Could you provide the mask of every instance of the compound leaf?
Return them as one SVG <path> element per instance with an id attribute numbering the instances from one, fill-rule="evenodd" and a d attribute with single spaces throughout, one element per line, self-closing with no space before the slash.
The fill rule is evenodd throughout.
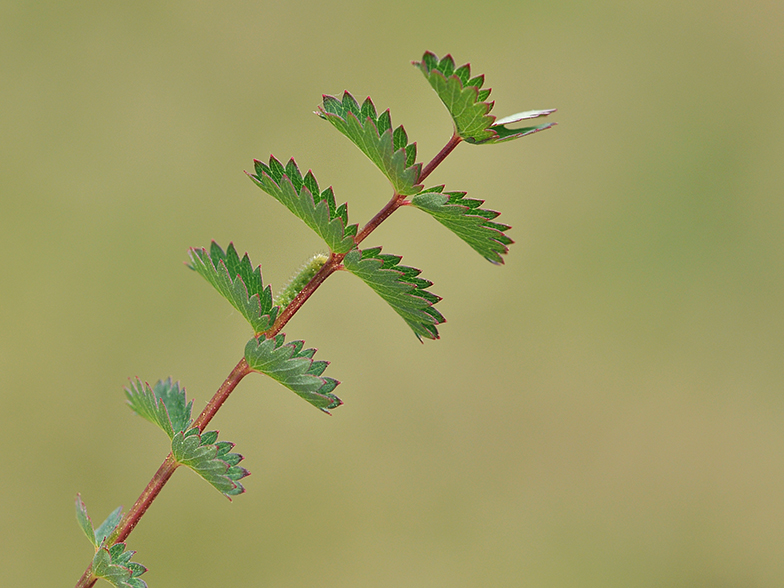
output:
<path id="1" fill-rule="evenodd" d="M 318 183 L 310 170 L 303 178 L 294 160 L 290 159 L 285 167 L 274 157 L 270 156 L 269 165 L 254 159 L 255 174 L 248 174 L 254 183 L 281 203 L 324 239 L 331 250 L 337 253 L 345 253 L 354 246 L 353 236 L 357 233 L 357 225 L 348 225 L 347 203 L 337 207 L 331 186 L 320 193 Z"/>
<path id="2" fill-rule="evenodd" d="M 126 551 L 125 543 L 117 543 L 108 548 L 102 546 L 95 554 L 92 564 L 92 574 L 96 577 L 105 579 L 117 588 L 147 588 L 147 584 L 139 577 L 148 569 L 139 563 L 129 561 L 136 551 Z"/>
<path id="3" fill-rule="evenodd" d="M 412 197 L 410 203 L 417 208 L 428 213 L 463 240 L 487 260 L 496 264 L 504 263 L 501 255 L 507 253 L 509 244 L 514 242 L 503 233 L 511 227 L 491 221 L 499 215 L 499 212 L 479 208 L 484 201 L 465 198 L 465 192 L 443 192 L 444 185 L 428 189 Z"/>
<path id="4" fill-rule="evenodd" d="M 213 241 L 209 251 L 203 248 L 193 248 L 188 251 L 191 262 L 188 266 L 203 277 L 243 315 L 253 328 L 255 333 L 262 333 L 270 328 L 278 314 L 279 308 L 273 305 L 271 288 L 263 285 L 260 265 L 254 268 L 246 253 L 241 260 L 231 242 L 225 253 L 218 244 Z"/>
<path id="5" fill-rule="evenodd" d="M 251 369 L 269 376 L 291 390 L 310 403 L 326 413 L 342 404 L 341 400 L 331 392 L 341 383 L 331 378 L 321 376 L 330 362 L 313 360 L 316 349 L 303 349 L 305 342 L 298 340 L 285 343 L 285 334 L 279 334 L 269 339 L 263 337 L 251 339 L 245 347 L 245 358 Z"/>
<path id="6" fill-rule="evenodd" d="M 358 276 L 383 298 L 409 325 L 420 340 L 424 337 L 431 339 L 439 338 L 436 325 L 446 322 L 444 317 L 432 306 L 442 299 L 426 290 L 433 282 L 417 277 L 422 272 L 415 268 L 399 265 L 401 257 L 381 253 L 381 247 L 363 250 L 353 250 L 346 255 L 343 261 L 344 268 Z"/>
<path id="7" fill-rule="evenodd" d="M 323 103 L 316 114 L 328 121 L 351 140 L 389 179 L 398 195 L 412 195 L 418 193 L 423 187 L 418 182 L 422 166 L 416 162 L 416 143 L 409 144 L 406 132 L 401 125 L 393 130 L 389 109 L 378 115 L 369 96 L 360 106 L 350 93 L 344 92 L 342 99 L 327 95 L 323 95 Z"/>
<path id="8" fill-rule="evenodd" d="M 238 453 L 229 453 L 235 444 L 225 441 L 216 442 L 218 435 L 217 431 L 211 431 L 200 434 L 198 428 L 193 428 L 187 431 L 176 433 L 172 440 L 172 454 L 178 463 L 188 466 L 228 498 L 245 492 L 240 480 L 250 474 L 237 464 L 244 458 Z"/>
<path id="9" fill-rule="evenodd" d="M 191 412 L 193 401 L 187 402 L 185 389 L 180 387 L 179 382 L 172 382 L 171 378 L 160 380 L 151 388 L 148 383 L 142 383 L 138 378 L 131 381 L 129 388 L 125 388 L 125 393 L 130 407 L 135 413 L 160 427 L 171 439 L 175 433 L 184 431 L 191 425 Z"/>
<path id="10" fill-rule="evenodd" d="M 489 114 L 495 102 L 487 102 L 491 89 L 481 89 L 484 83 L 484 75 L 471 77 L 469 63 L 457 68 L 450 54 L 440 59 L 429 51 L 424 54 L 421 62 L 411 62 L 419 68 L 447 108 L 454 121 L 456 132 L 466 142 L 476 144 L 489 144 L 512 140 L 539 131 L 552 127 L 553 123 L 518 129 L 509 129 L 505 125 L 551 114 L 555 109 L 522 112 L 499 120 Z"/>

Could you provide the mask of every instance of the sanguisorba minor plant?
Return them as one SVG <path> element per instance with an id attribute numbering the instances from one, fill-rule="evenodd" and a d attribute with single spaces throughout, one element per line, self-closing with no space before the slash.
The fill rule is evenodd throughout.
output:
<path id="1" fill-rule="evenodd" d="M 329 362 L 313 359 L 315 352 L 300 340 L 286 342 L 282 329 L 325 280 L 336 271 L 347 271 L 362 280 L 395 310 L 419 338 L 437 339 L 443 316 L 433 307 L 441 298 L 430 292 L 431 281 L 419 277 L 420 270 L 400 264 L 400 256 L 382 253 L 381 247 L 361 248 L 367 237 L 399 207 L 410 206 L 429 214 L 491 263 L 501 264 L 511 242 L 505 232 L 511 227 L 494 221 L 499 213 L 481 207 L 484 201 L 467 198 L 464 192 L 445 190 L 443 184 L 425 188 L 424 181 L 460 143 L 486 145 L 510 141 L 548 128 L 554 123 L 512 129 L 509 125 L 550 115 L 555 109 L 524 111 L 498 120 L 491 114 L 490 89 L 483 89 L 484 75 L 472 76 L 469 64 L 457 67 L 450 54 L 440 59 L 427 51 L 419 62 L 413 62 L 443 102 L 453 119 L 454 132 L 440 152 L 426 165 L 417 162 L 416 143 L 410 143 L 403 127 L 392 125 L 389 109 L 379 114 L 369 97 L 360 104 L 348 91 L 340 97 L 324 96 L 316 114 L 351 140 L 391 182 L 392 198 L 362 228 L 348 222 L 347 204 L 337 206 L 332 188 L 321 189 L 311 170 L 303 175 L 293 159 L 284 164 L 271 155 L 267 163 L 256 161 L 250 179 L 323 238 L 331 252 L 314 256 L 276 297 L 263 283 L 260 267 L 254 267 L 246 254 L 241 258 L 231 242 L 224 250 L 214 241 L 209 248 L 190 249 L 188 266 L 204 278 L 245 317 L 254 331 L 242 357 L 198 417 L 192 419 L 192 400 L 187 402 L 184 388 L 170 378 L 151 385 L 135 378 L 124 391 L 132 411 L 161 428 L 171 441 L 171 451 L 130 510 L 123 516 L 119 507 L 94 529 L 81 496 L 76 499 L 76 520 L 95 549 L 92 561 L 75 586 L 82 588 L 93 586 L 100 577 L 119 588 L 141 588 L 147 585 L 140 577 L 147 568 L 130 560 L 135 552 L 126 549 L 126 539 L 177 468 L 186 465 L 228 498 L 245 492 L 241 481 L 248 473 L 230 442 L 217 440 L 218 432 L 204 430 L 243 377 L 253 372 L 266 374 L 326 414 L 343 403 L 334 393 L 339 381 L 322 375 Z"/>

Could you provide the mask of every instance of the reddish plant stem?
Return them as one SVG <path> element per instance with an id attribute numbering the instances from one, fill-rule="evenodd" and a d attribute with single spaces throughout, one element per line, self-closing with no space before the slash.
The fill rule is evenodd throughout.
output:
<path id="1" fill-rule="evenodd" d="M 175 460 L 170 452 L 136 502 L 123 519 L 121 523 L 112 535 L 107 543 L 112 544 L 124 541 L 136 526 L 151 504 L 171 477 L 174 472 L 179 465 Z"/>
<path id="2" fill-rule="evenodd" d="M 134 528 L 179 465 L 170 453 L 151 480 L 134 505 L 125 516 L 110 538 L 110 544 L 124 541 Z M 238 363 L 217 391 L 194 423 L 201 433 L 218 410 L 239 383 L 251 370 L 243 357 Z"/>
<path id="3" fill-rule="evenodd" d="M 205 407 L 194 423 L 194 426 L 198 427 L 201 433 L 204 429 L 243 378 L 252 371 L 243 357 L 237 364 L 229 375 Z"/>
<path id="4" fill-rule="evenodd" d="M 91 588 L 97 582 L 97 578 L 92 575 L 92 563 L 90 563 L 85 571 L 77 583 L 75 588 Z"/>
<path id="5" fill-rule="evenodd" d="M 283 310 L 272 326 L 265 334 L 268 339 L 278 334 L 287 323 L 323 282 L 333 273 L 342 267 L 341 264 L 346 254 L 344 253 L 338 254 L 333 252 L 326 263 L 295 297 L 289 305 Z M 354 238 L 355 244 L 359 244 L 388 217 L 396 210 L 405 203 L 404 197 L 395 193 L 392 198 L 361 230 Z"/>
<path id="6" fill-rule="evenodd" d="M 128 537 L 179 465 L 170 452 L 131 509 L 125 516 L 112 535 L 108 538 L 107 545 L 112 545 L 123 541 Z M 342 268 L 342 262 L 346 254 L 337 254 L 333 252 L 326 263 L 295 297 L 277 318 L 270 329 L 263 334 L 270 339 L 278 334 L 293 316 L 331 274 Z M 243 357 L 237 364 L 194 422 L 201 433 L 242 379 L 252 371 Z M 407 203 L 404 196 L 395 193 L 392 198 L 357 234 L 353 241 L 358 245 L 395 211 Z M 423 169 L 418 178 L 418 183 L 425 180 L 462 140 L 458 135 L 454 134 L 443 148 Z M 74 588 L 92 588 L 98 580 L 92 574 L 92 564 L 90 564 Z"/>
<path id="7" fill-rule="evenodd" d="M 463 139 L 455 132 L 447 143 L 441 150 L 423 169 L 416 183 L 422 183 L 454 149 Z"/>
<path id="8" fill-rule="evenodd" d="M 358 245 L 387 218 L 405 202 L 404 197 L 396 193 L 395 193 L 392 198 L 360 231 L 355 238 L 355 243 Z"/>

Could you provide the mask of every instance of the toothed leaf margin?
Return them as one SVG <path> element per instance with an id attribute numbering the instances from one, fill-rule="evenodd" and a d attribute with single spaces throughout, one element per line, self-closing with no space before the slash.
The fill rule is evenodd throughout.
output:
<path id="1" fill-rule="evenodd" d="M 350 250 L 354 245 L 353 237 L 357 231 L 357 225 L 348 225 L 347 203 L 336 208 L 334 194 L 330 187 L 321 192 L 315 177 L 310 170 L 303 178 L 293 158 L 284 166 L 274 157 L 270 156 L 269 165 L 254 159 L 255 174 L 248 174 L 254 183 L 286 207 L 321 237 L 333 252 L 344 253 Z"/>
<path id="2" fill-rule="evenodd" d="M 411 205 L 429 214 L 454 233 L 486 259 L 494 264 L 503 264 L 504 260 L 500 255 L 508 253 L 508 245 L 514 242 L 503 233 L 510 229 L 508 225 L 492 222 L 500 214 L 495 211 L 480 208 L 484 201 L 465 198 L 465 192 L 443 192 L 444 185 L 431 188 L 411 198 Z"/>
<path id="3" fill-rule="evenodd" d="M 226 251 L 213 241 L 209 251 L 204 248 L 193 248 L 189 250 L 190 263 L 188 267 L 201 275 L 244 316 L 257 334 L 269 329 L 277 316 L 279 309 L 273 305 L 271 287 L 263 285 L 260 266 L 253 267 L 246 253 L 241 260 L 232 242 Z"/>
<path id="4" fill-rule="evenodd" d="M 312 405 L 329 414 L 329 410 L 341 405 L 342 401 L 331 392 L 341 383 L 333 378 L 321 376 L 330 362 L 312 359 L 316 351 L 315 349 L 303 349 L 305 343 L 299 339 L 285 344 L 285 335 L 281 333 L 270 339 L 263 337 L 251 339 L 245 347 L 245 359 L 251 369 L 269 376 L 294 392 Z"/>
<path id="5" fill-rule="evenodd" d="M 344 92 L 342 99 L 327 95 L 323 95 L 323 103 L 316 114 L 328 121 L 351 140 L 389 179 L 398 195 L 412 195 L 417 193 L 424 187 L 418 182 L 422 166 L 416 162 L 416 143 L 409 144 L 406 132 L 401 125 L 393 130 L 389 109 L 378 115 L 369 96 L 360 106 L 349 92 Z"/>
<path id="6" fill-rule="evenodd" d="M 359 277 L 384 299 L 405 321 L 412 329 L 418 338 L 439 339 L 437 325 L 445 322 L 444 317 L 432 306 L 442 299 L 426 290 L 432 285 L 430 281 L 417 277 L 422 272 L 415 268 L 399 265 L 402 257 L 393 255 L 381 254 L 381 247 L 362 250 L 353 250 L 346 255 L 343 261 L 344 268 Z"/>
<path id="7" fill-rule="evenodd" d="M 172 382 L 171 378 L 160 380 L 152 387 L 138 379 L 130 381 L 130 387 L 124 388 L 129 407 L 138 415 L 161 428 L 171 439 L 175 433 L 185 431 L 191 424 L 191 413 L 193 401 L 187 402 L 185 389 L 180 387 L 179 382 Z"/>
<path id="8" fill-rule="evenodd" d="M 503 142 L 519 138 L 552 127 L 556 123 L 551 123 L 518 129 L 508 129 L 506 125 L 551 114 L 556 109 L 528 111 L 509 116 L 499 120 L 489 114 L 495 103 L 487 101 L 492 89 L 482 89 L 484 82 L 484 75 L 471 77 L 469 63 L 456 68 L 452 55 L 447 55 L 440 59 L 434 54 L 428 51 L 424 55 L 421 62 L 411 62 L 418 67 L 443 102 L 453 119 L 457 134 L 468 143 L 477 144 L 489 144 Z"/>
<path id="9" fill-rule="evenodd" d="M 126 551 L 125 543 L 118 543 L 108 547 L 101 547 L 94 556 L 92 564 L 92 574 L 96 577 L 105 579 L 117 588 L 147 588 L 147 584 L 139 577 L 147 571 L 146 566 L 130 561 L 136 551 Z"/>
<path id="10" fill-rule="evenodd" d="M 246 469 L 238 465 L 244 457 L 238 453 L 229 453 L 235 444 L 225 441 L 217 441 L 218 431 L 211 431 L 200 434 L 198 428 L 195 427 L 185 432 L 177 432 L 172 439 L 172 455 L 177 462 L 190 468 L 228 498 L 242 493 L 246 490 L 239 481 L 250 474 Z"/>

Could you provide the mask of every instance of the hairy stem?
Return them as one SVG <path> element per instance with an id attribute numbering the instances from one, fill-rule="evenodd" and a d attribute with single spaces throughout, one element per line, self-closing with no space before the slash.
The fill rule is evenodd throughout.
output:
<path id="1" fill-rule="evenodd" d="M 106 542 L 108 546 L 123 541 L 128 537 L 179 465 L 170 452 L 135 503 Z M 262 334 L 267 338 L 271 338 L 278 334 L 281 330 L 325 280 L 333 273 L 342 267 L 342 262 L 346 254 L 337 254 L 333 252 L 328 260 L 279 315 L 270 329 Z M 239 383 L 251 370 L 243 357 L 237 364 L 194 422 L 201 433 Z M 395 211 L 407 203 L 405 197 L 395 193 L 391 199 L 361 230 L 354 239 L 357 246 Z M 462 140 L 458 135 L 454 134 L 443 148 L 423 169 L 418 179 L 420 183 L 430 175 Z M 76 588 L 91 588 L 98 580 L 92 573 L 91 563 L 76 584 Z"/>

